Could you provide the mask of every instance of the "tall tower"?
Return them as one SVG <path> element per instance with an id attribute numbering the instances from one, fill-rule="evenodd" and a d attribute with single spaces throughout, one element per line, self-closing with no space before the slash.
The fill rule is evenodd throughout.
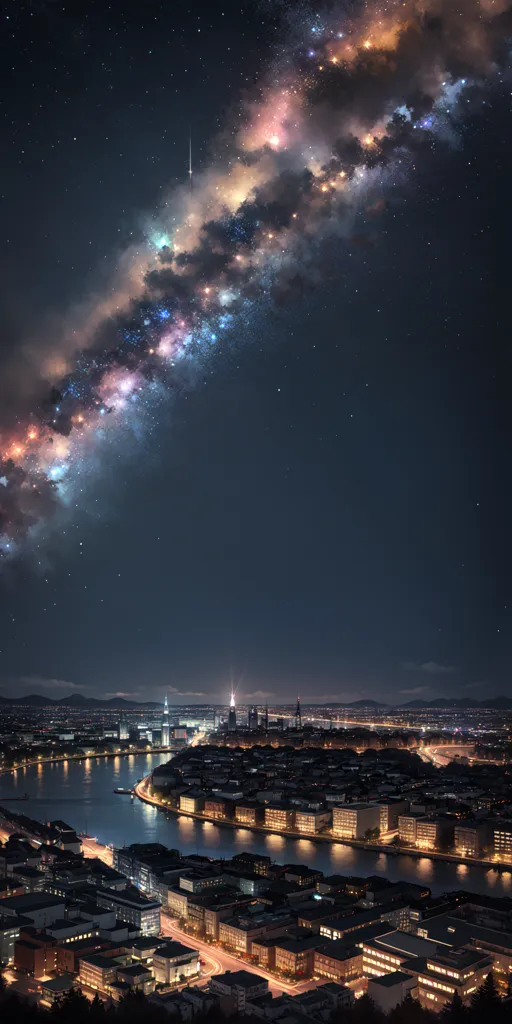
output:
<path id="1" fill-rule="evenodd" d="M 161 745 L 167 748 L 170 744 L 170 728 L 169 719 L 168 698 L 166 693 L 164 704 L 164 709 L 162 718 L 161 735 Z"/>
<path id="2" fill-rule="evenodd" d="M 254 706 L 249 709 L 248 716 L 248 726 L 250 730 L 254 730 L 258 728 L 258 712 L 257 707 Z"/>
<path id="3" fill-rule="evenodd" d="M 125 713 L 121 713 L 119 723 L 118 730 L 119 736 L 119 740 L 127 740 L 129 737 L 129 731 Z"/>
<path id="4" fill-rule="evenodd" d="M 236 732 L 237 728 L 235 698 L 233 691 L 231 694 L 229 714 L 228 715 L 228 732 Z"/>
<path id="5" fill-rule="evenodd" d="M 295 714 L 295 726 L 297 730 L 302 730 L 301 706 L 300 705 L 300 697 L 297 697 L 297 704 Z"/>

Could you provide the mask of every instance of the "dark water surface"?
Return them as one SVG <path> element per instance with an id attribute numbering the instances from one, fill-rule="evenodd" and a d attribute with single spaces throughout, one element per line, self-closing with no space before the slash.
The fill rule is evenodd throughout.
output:
<path id="1" fill-rule="evenodd" d="M 308 840 L 292 840 L 276 835 L 260 835 L 244 829 L 229 829 L 183 817 L 169 816 L 135 799 L 113 793 L 116 787 L 129 787 L 158 764 L 169 759 L 167 755 L 141 754 L 109 759 L 91 758 L 82 762 L 60 762 L 19 770 L 13 775 L 0 776 L 0 799 L 28 792 L 29 801 L 8 803 L 9 807 L 41 820 L 63 819 L 78 831 L 85 831 L 104 843 L 122 844 L 157 841 L 180 850 L 226 858 L 244 850 L 270 855 L 275 861 L 303 863 L 316 867 L 327 874 L 336 872 L 365 876 L 378 873 L 392 880 L 405 879 L 428 885 L 435 893 L 461 888 L 476 892 L 512 896 L 512 874 L 508 871 L 501 873 L 482 867 L 432 861 L 425 857 L 394 856 L 358 850 L 339 844 L 318 844 Z"/>

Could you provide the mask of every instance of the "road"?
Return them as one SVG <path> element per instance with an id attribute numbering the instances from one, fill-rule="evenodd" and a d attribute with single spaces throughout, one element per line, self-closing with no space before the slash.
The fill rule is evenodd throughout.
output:
<path id="1" fill-rule="evenodd" d="M 469 745 L 440 746 L 426 746 L 417 751 L 424 761 L 428 761 L 437 767 L 445 767 L 458 757 L 464 757 L 471 761 L 474 753 L 474 744 Z"/>
<path id="2" fill-rule="evenodd" d="M 170 937 L 194 949 L 198 949 L 207 969 L 207 975 L 211 977 L 228 971 L 245 970 L 269 981 L 269 989 L 274 996 L 280 995 L 284 992 L 291 995 L 300 993 L 317 987 L 318 983 L 322 983 L 326 980 L 321 978 L 321 982 L 311 980 L 294 984 L 279 980 L 272 974 L 243 960 L 231 955 L 219 947 L 196 938 L 181 930 L 177 925 L 175 919 L 162 912 L 162 934 Z"/>
<path id="3" fill-rule="evenodd" d="M 109 847 L 97 842 L 95 839 L 87 839 L 81 838 L 84 857 L 89 858 L 98 858 L 104 862 L 108 867 L 113 867 L 113 852 Z"/>

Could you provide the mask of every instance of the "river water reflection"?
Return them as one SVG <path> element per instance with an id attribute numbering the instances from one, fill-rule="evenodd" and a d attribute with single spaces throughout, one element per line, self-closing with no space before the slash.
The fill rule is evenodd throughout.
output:
<path id="1" fill-rule="evenodd" d="M 394 856 L 358 850 L 339 844 L 315 843 L 309 840 L 290 840 L 278 835 L 260 835 L 244 829 L 233 830 L 183 817 L 169 816 L 135 799 L 113 793 L 116 787 L 128 788 L 158 764 L 168 759 L 165 755 L 141 754 L 110 759 L 90 758 L 80 762 L 58 762 L 20 770 L 13 775 L 0 776 L 0 799 L 28 793 L 29 800 L 6 805 L 30 816 L 44 820 L 63 819 L 79 831 L 85 831 L 102 842 L 117 845 L 156 841 L 183 851 L 227 858 L 244 850 L 266 854 L 281 862 L 305 863 L 330 874 L 335 872 L 365 876 L 376 874 L 385 876 L 392 880 L 404 879 L 426 884 L 436 893 L 461 888 L 476 892 L 512 896 L 512 874 L 507 871 L 501 873 L 481 867 L 431 861 L 427 857 Z"/>

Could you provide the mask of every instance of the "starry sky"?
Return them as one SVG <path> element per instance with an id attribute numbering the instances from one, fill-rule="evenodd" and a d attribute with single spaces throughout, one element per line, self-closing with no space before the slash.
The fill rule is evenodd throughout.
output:
<path id="1" fill-rule="evenodd" d="M 409 178 L 392 183 L 385 208 L 369 232 L 327 242 L 318 254 L 318 279 L 309 294 L 250 323 L 219 351 L 209 371 L 155 412 L 154 430 L 128 453 L 109 453 L 67 523 L 50 533 L 39 550 L 2 567 L 0 583 L 0 693 L 123 695 L 183 703 L 225 700 L 232 681 L 241 700 L 352 700 L 364 697 L 398 702 L 449 695 L 476 698 L 510 693 L 510 361 L 508 305 L 510 90 L 502 85 L 489 91 L 483 108 L 469 114 L 455 145 L 435 147 Z M 0 168 L 1 208 L 2 314 L 0 401 L 6 417 L 32 392 L 36 348 L 85 296 L 106 290 L 124 247 L 137 241 L 168 188 L 187 179 L 190 127 L 195 168 L 205 166 L 216 133 L 237 119 L 237 98 L 250 90 L 282 31 L 280 8 L 252 3 L 114 3 L 36 1 L 4 4 Z"/>

